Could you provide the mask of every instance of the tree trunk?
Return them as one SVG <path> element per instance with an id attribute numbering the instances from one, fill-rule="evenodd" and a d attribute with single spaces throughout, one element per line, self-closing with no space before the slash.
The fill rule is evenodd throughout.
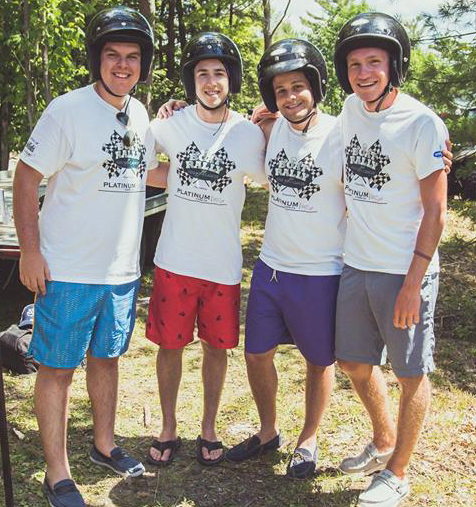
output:
<path id="1" fill-rule="evenodd" d="M 24 0 L 23 25 L 23 29 L 25 41 L 24 48 L 25 46 L 25 76 L 26 98 L 27 113 L 29 126 L 29 129 L 32 130 L 34 126 L 34 105 L 33 82 L 31 64 L 30 41 L 30 9 L 29 0 Z"/>
<path id="2" fill-rule="evenodd" d="M 229 26 L 232 27 L 233 25 L 234 6 L 233 2 L 230 2 L 229 13 Z"/>
<path id="3" fill-rule="evenodd" d="M 0 170 L 8 170 L 9 152 L 8 133 L 9 127 L 10 105 L 5 98 L 3 98 L 0 107 Z"/>
<path id="4" fill-rule="evenodd" d="M 264 44 L 265 50 L 270 46 L 271 42 L 271 29 L 270 25 L 271 21 L 271 13 L 270 0 L 262 0 L 263 10 L 263 26 Z"/>
<path id="5" fill-rule="evenodd" d="M 182 0 L 176 0 L 177 13 L 179 30 L 179 34 L 181 50 L 182 52 L 186 44 L 186 30 L 183 18 L 183 9 Z"/>
<path id="6" fill-rule="evenodd" d="M 153 28 L 154 27 L 155 15 L 156 11 L 155 4 L 155 0 L 139 0 L 139 10 L 147 19 Z M 149 115 L 152 115 L 153 113 L 151 106 L 152 98 L 152 90 L 153 74 L 152 70 L 154 65 L 154 61 L 152 61 L 151 70 L 147 79 L 146 86 L 147 84 L 147 91 L 142 95 L 141 99 L 148 111 Z"/>
<path id="7" fill-rule="evenodd" d="M 166 59 L 167 59 L 166 63 L 167 77 L 172 80 L 174 78 L 175 70 L 175 62 L 174 58 L 175 54 L 175 41 L 174 20 L 176 8 L 176 0 L 169 0 L 169 8 L 167 24 L 167 36 Z"/>

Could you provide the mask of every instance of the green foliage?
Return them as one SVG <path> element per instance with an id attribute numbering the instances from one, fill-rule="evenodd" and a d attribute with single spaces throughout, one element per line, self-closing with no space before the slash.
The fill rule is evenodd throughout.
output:
<path id="1" fill-rule="evenodd" d="M 476 13 L 476 0 L 451 0 L 442 5 L 437 16 L 425 18 L 425 25 L 430 28 L 433 41 L 429 47 L 418 46 L 413 50 L 411 68 L 406 90 L 440 114 L 449 128 L 455 147 L 476 145 L 476 68 L 474 64 L 476 60 L 476 34 L 463 37 L 458 34 L 474 32 L 474 17 Z"/>
<path id="2" fill-rule="evenodd" d="M 337 80 L 334 69 L 334 49 L 336 40 L 339 32 L 344 23 L 354 16 L 362 12 L 367 12 L 371 10 L 370 6 L 363 0 L 315 0 L 316 6 L 315 11 L 323 11 L 320 15 L 309 14 L 309 19 L 305 19 L 303 24 L 311 30 L 309 37 L 309 41 L 315 44 L 321 51 L 327 64 L 328 74 L 327 93 L 325 101 L 322 106 L 322 109 L 330 114 L 338 115 L 341 111 L 345 96 Z"/>

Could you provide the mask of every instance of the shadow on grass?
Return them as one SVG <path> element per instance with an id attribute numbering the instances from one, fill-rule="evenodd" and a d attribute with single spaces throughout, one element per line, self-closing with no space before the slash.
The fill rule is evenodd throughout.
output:
<path id="1" fill-rule="evenodd" d="M 225 461 L 214 467 L 201 466 L 195 459 L 195 441 L 185 440 L 182 448 L 171 466 L 158 469 L 147 465 L 146 475 L 132 480 L 124 480 L 115 485 L 109 493 L 109 499 L 119 507 L 128 507 L 132 505 L 170 507 L 181 505 L 190 505 L 201 507 L 230 506 L 256 507 L 287 506 L 299 507 L 310 506 L 354 506 L 359 490 L 341 490 L 334 493 L 322 493 L 318 481 L 318 473 L 333 474 L 333 470 L 318 471 L 315 476 L 303 481 L 290 480 L 285 476 L 276 474 L 274 468 L 283 458 L 281 452 L 239 464 L 230 463 Z"/>

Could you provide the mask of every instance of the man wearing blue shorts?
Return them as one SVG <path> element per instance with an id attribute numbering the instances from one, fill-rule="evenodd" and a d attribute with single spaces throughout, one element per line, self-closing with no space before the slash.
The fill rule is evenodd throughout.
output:
<path id="1" fill-rule="evenodd" d="M 87 44 L 90 68 L 94 83 L 66 94 L 52 101 L 42 115 L 24 149 L 15 173 L 14 192 L 15 220 L 21 248 L 20 273 L 22 282 L 36 294 L 34 331 L 29 353 L 40 363 L 35 390 L 35 408 L 46 461 L 46 473 L 43 489 L 50 505 L 57 507 L 84 507 L 84 502 L 71 476 L 66 449 L 69 391 L 75 369 L 87 355 L 87 385 L 93 412 L 94 440 L 90 458 L 95 463 L 109 468 L 123 476 L 139 476 L 145 471 L 143 465 L 114 444 L 114 429 L 118 382 L 118 357 L 127 350 L 135 319 L 135 306 L 140 276 L 138 254 L 143 221 L 146 171 L 157 165 L 143 141 L 149 122 L 146 110 L 132 95 L 136 83 L 147 79 L 153 55 L 153 32 L 147 20 L 132 8 L 121 7 L 103 10 L 95 16 L 88 27 Z M 43 176 L 49 180 L 39 221 L 37 191 Z"/>
<path id="2" fill-rule="evenodd" d="M 296 39 L 286 39 L 274 44 L 264 52 L 258 68 L 260 92 L 269 111 L 282 113 L 277 120 L 267 120 L 261 124 L 268 140 L 266 155 L 266 168 L 270 189 L 269 201 L 263 245 L 253 273 L 247 310 L 245 352 L 249 383 L 259 412 L 261 426 L 260 431 L 228 451 L 226 458 L 232 461 L 242 461 L 278 448 L 281 442 L 276 413 L 277 375 L 273 358 L 279 344 L 295 344 L 306 360 L 305 421 L 294 452 L 288 464 L 287 475 L 294 478 L 305 478 L 313 475 L 317 460 L 316 433 L 332 391 L 334 375 L 334 336 L 335 310 L 339 279 L 343 264 L 343 248 L 345 229 L 345 208 L 343 192 L 339 137 L 334 130 L 336 119 L 321 112 L 317 106 L 325 97 L 327 77 L 325 61 L 318 49 L 308 42 Z"/>
<path id="3" fill-rule="evenodd" d="M 410 41 L 403 27 L 392 17 L 378 12 L 357 15 L 342 27 L 336 45 L 335 62 L 338 79 L 347 93 L 355 92 L 346 100 L 341 116 L 343 145 L 345 156 L 344 180 L 348 219 L 345 247 L 345 265 L 341 278 L 337 304 L 336 353 L 340 367 L 347 373 L 370 416 L 373 427 L 373 438 L 360 455 L 342 460 L 339 468 L 345 473 L 371 473 L 381 470 L 358 499 L 361 507 L 394 507 L 409 493 L 409 485 L 406 470 L 419 436 L 430 401 L 430 384 L 426 374 L 434 369 L 433 354 L 434 344 L 433 317 L 438 285 L 438 260 L 437 247 L 444 225 L 446 209 L 446 177 L 442 153 L 448 133 L 442 121 L 428 108 L 399 90 L 409 66 Z M 379 366 L 384 363 L 387 354 L 401 388 L 397 428 L 393 425 L 385 381 Z"/>

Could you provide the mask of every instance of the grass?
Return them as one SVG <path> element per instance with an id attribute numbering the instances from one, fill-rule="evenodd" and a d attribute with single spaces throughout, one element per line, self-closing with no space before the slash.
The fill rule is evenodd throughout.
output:
<path id="1" fill-rule="evenodd" d="M 87 454 L 91 444 L 91 423 L 83 369 L 78 369 L 73 382 L 68 446 L 73 475 L 89 506 L 144 507 L 305 507 L 339 507 L 355 505 L 358 494 L 369 479 L 344 477 L 335 470 L 339 461 L 348 454 L 359 450 L 370 439 L 370 424 L 347 379 L 338 372 L 336 388 L 319 434 L 320 452 L 318 473 L 312 479 L 296 482 L 285 478 L 287 460 L 294 447 L 303 419 L 304 368 L 303 360 L 292 346 L 282 346 L 275 357 L 280 379 L 278 398 L 279 421 L 285 444 L 280 452 L 262 459 L 237 465 L 226 462 L 211 470 L 200 466 L 194 458 L 194 442 L 200 428 L 201 400 L 200 345 L 195 343 L 186 348 L 183 376 L 178 405 L 179 431 L 184 444 L 173 465 L 159 471 L 150 466 L 141 478 L 125 480 L 90 465 Z M 433 403 L 420 441 L 409 470 L 413 492 L 401 507 L 468 507 L 476 504 L 476 357 L 475 323 L 476 255 L 475 239 L 476 205 L 456 201 L 451 204 L 448 227 L 441 247 L 442 267 L 440 298 L 437 313 L 437 369 L 431 376 L 434 388 Z M 121 361 L 120 399 L 116 429 L 118 443 L 140 458 L 146 455 L 151 436 L 160 428 L 160 413 L 155 376 L 155 347 L 144 340 L 144 322 L 152 280 L 152 270 L 144 274 L 136 327 L 130 351 Z M 41 447 L 32 402 L 34 376 L 16 376 L 4 373 L 16 505 L 20 507 L 47 505 L 39 492 L 44 470 Z M 229 447 L 254 432 L 258 426 L 258 416 L 249 391 L 241 346 L 229 353 L 229 366 L 218 423 L 219 436 Z M 243 279 L 242 326 L 252 267 L 260 248 L 266 211 L 266 193 L 251 187 L 243 217 L 244 275 Z M 0 296 L 0 330 L 16 320 L 24 304 L 30 302 L 32 296 L 16 284 Z M 390 370 L 385 369 L 395 411 L 399 392 Z"/>

